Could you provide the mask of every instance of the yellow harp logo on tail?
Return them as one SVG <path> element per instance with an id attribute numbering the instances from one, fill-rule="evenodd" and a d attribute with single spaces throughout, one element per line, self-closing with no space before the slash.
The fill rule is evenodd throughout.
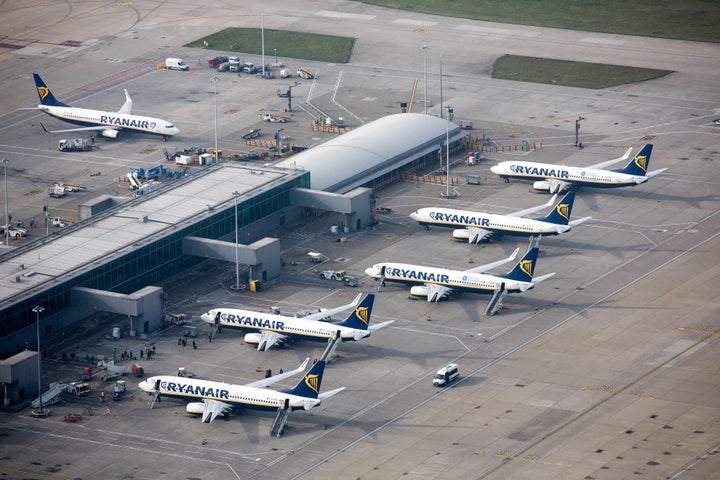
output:
<path id="1" fill-rule="evenodd" d="M 359 307 L 355 309 L 355 311 L 356 317 L 365 324 L 368 324 L 368 308 L 366 307 Z"/>
<path id="2" fill-rule="evenodd" d="M 565 203 L 561 204 L 559 204 L 556 208 L 557 213 L 566 220 L 570 221 L 569 220 L 569 204 Z"/>
<path id="3" fill-rule="evenodd" d="M 41 86 L 37 87 L 38 92 L 41 99 L 43 101 L 48 94 L 50 90 L 46 87 L 44 86 Z"/>
<path id="4" fill-rule="evenodd" d="M 531 260 L 522 260 L 519 265 L 520 269 L 527 275 L 531 277 L 532 277 L 532 269 L 533 261 Z"/>
<path id="5" fill-rule="evenodd" d="M 319 379 L 317 374 L 308 374 L 305 378 L 305 384 L 311 389 L 317 393 L 318 393 L 318 387 Z"/>
<path id="6" fill-rule="evenodd" d="M 647 166 L 647 157 L 644 155 L 638 155 L 634 158 L 634 162 L 636 166 L 646 172 Z"/>

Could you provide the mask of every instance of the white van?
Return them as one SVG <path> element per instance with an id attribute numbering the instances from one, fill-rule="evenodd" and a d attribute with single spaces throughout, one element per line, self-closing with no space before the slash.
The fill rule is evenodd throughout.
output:
<path id="1" fill-rule="evenodd" d="M 166 69 L 175 70 L 181 70 L 186 71 L 190 69 L 189 65 L 185 63 L 182 59 L 178 58 L 166 58 L 165 65 Z"/>
<path id="2" fill-rule="evenodd" d="M 452 363 L 447 365 L 439 370 L 437 372 L 433 378 L 433 385 L 442 387 L 447 385 L 459 377 L 459 369 L 457 364 Z"/>

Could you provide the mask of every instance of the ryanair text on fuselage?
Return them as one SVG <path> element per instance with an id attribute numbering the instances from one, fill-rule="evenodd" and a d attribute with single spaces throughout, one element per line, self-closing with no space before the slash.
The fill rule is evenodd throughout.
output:
<path id="1" fill-rule="evenodd" d="M 569 178 L 571 173 L 567 170 L 565 170 L 550 168 L 533 166 L 511 165 L 510 170 L 515 173 L 550 178 Z"/>
<path id="2" fill-rule="evenodd" d="M 106 125 L 112 125 L 131 128 L 150 129 L 155 128 L 156 124 L 143 120 L 139 120 L 120 117 L 116 117 L 104 115 L 100 115 L 100 122 Z"/>
<path id="3" fill-rule="evenodd" d="M 441 283 L 449 283 L 449 274 L 441 273 L 419 271 L 412 269 L 403 269 L 395 267 L 388 267 L 386 270 L 386 276 L 391 277 L 401 278 L 422 281 L 427 281 Z"/>
<path id="4" fill-rule="evenodd" d="M 250 316 L 221 313 L 221 320 L 226 323 L 235 324 L 241 327 L 250 328 L 256 328 L 269 329 L 281 331 L 285 330 L 285 321 L 273 320 L 267 318 L 257 317 L 250 317 Z"/>
<path id="5" fill-rule="evenodd" d="M 430 212 L 429 215 L 434 221 L 441 222 L 467 225 L 488 226 L 490 225 L 490 219 L 471 215 L 460 215 L 451 213 L 435 212 Z"/>
<path id="6" fill-rule="evenodd" d="M 162 382 L 161 386 L 165 391 L 188 395 L 203 396 L 228 399 L 229 397 L 229 391 L 224 389 L 203 386 L 199 385 L 186 384 L 174 382 Z"/>

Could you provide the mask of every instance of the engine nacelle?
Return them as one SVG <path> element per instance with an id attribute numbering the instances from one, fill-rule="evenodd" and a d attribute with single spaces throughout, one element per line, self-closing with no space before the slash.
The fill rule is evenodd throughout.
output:
<path id="1" fill-rule="evenodd" d="M 470 235 L 468 230 L 466 229 L 457 229 L 455 230 L 454 230 L 452 235 L 454 239 L 459 240 L 463 240 L 467 241 L 468 240 Z"/>
<path id="2" fill-rule="evenodd" d="M 546 181 L 535 181 L 533 184 L 533 189 L 537 190 L 546 191 L 550 191 L 550 183 Z M 552 193 L 556 193 L 554 192 L 549 192 Z"/>
<path id="3" fill-rule="evenodd" d="M 107 138 L 110 138 L 115 139 L 119 138 L 120 132 L 119 130 L 113 129 L 107 129 L 101 131 L 101 135 Z"/>
<path id="4" fill-rule="evenodd" d="M 411 296 L 422 297 L 427 297 L 428 293 L 428 288 L 425 286 L 412 286 L 410 290 L 410 294 Z"/>
<path id="5" fill-rule="evenodd" d="M 204 403 L 200 402 L 192 402 L 187 404 L 186 409 L 187 413 L 193 414 L 196 415 L 202 415 L 204 411 L 205 405 Z"/>
<path id="6" fill-rule="evenodd" d="M 260 341 L 261 343 L 262 335 L 259 333 L 247 333 L 244 337 L 244 342 L 248 344 L 255 345 L 259 345 Z"/>

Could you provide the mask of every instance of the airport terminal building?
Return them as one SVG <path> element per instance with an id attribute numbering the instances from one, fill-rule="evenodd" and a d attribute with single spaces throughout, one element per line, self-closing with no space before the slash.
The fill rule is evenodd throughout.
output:
<path id="1" fill-rule="evenodd" d="M 5 358 L 35 342 L 36 321 L 41 325 L 41 335 L 49 335 L 96 313 L 107 312 L 130 317 L 132 333 L 148 334 L 164 322 L 164 292 L 160 284 L 210 258 L 234 263 L 237 257 L 247 273 L 246 281 L 268 282 L 281 276 L 280 240 L 268 236 L 279 228 L 294 225 L 319 212 L 341 212 L 345 231 L 355 231 L 373 225 L 373 190 L 397 180 L 401 174 L 436 165 L 447 136 L 453 146 L 463 135 L 460 127 L 441 118 L 420 114 L 395 114 L 375 121 L 271 165 L 259 167 L 241 162 L 221 162 L 133 199 L 102 197 L 80 207 L 80 222 L 22 247 L 4 253 L 0 261 L 0 358 Z"/>

